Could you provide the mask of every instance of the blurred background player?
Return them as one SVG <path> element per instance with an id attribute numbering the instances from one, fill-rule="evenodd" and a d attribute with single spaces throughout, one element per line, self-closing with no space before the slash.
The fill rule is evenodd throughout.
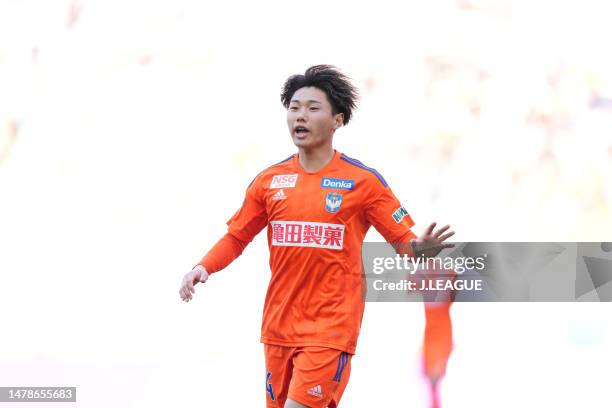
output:
<path id="1" fill-rule="evenodd" d="M 439 383 L 445 374 L 447 365 L 452 349 L 453 342 L 452 331 L 452 323 L 450 312 L 451 302 L 424 302 L 425 320 L 425 325 L 423 345 L 423 372 L 429 384 L 430 400 L 430 408 L 441 408 Z"/>

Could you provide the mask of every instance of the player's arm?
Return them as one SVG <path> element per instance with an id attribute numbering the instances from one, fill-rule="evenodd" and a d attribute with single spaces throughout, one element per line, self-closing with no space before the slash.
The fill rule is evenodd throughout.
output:
<path id="1" fill-rule="evenodd" d="M 253 239 L 267 224 L 267 215 L 260 182 L 260 177 L 258 175 L 248 187 L 242 207 L 237 211 L 227 223 L 228 231 L 184 277 L 178 293 L 183 301 L 190 301 L 195 291 L 194 286 L 198 283 L 203 283 L 208 279 L 209 275 L 223 269 L 240 256 L 245 248 Z"/>

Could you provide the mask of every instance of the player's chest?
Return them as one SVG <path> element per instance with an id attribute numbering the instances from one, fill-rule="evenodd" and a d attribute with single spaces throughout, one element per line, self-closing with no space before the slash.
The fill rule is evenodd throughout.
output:
<path id="1" fill-rule="evenodd" d="M 343 174 L 317 175 L 293 174 L 281 174 L 273 177 L 265 195 L 265 202 L 268 215 L 270 220 L 299 220 L 325 222 L 336 222 L 350 219 L 360 210 L 363 204 L 359 198 L 359 193 L 357 181 Z"/>

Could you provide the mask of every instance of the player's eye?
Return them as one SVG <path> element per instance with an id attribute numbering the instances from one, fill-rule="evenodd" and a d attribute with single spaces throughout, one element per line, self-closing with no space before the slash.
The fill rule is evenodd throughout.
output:
<path id="1" fill-rule="evenodd" d="M 316 111 L 320 109 L 317 107 L 311 107 L 310 110 L 312 111 Z"/>
<path id="2" fill-rule="evenodd" d="M 291 106 L 289 109 L 292 111 L 296 111 L 298 108 L 295 106 Z"/>

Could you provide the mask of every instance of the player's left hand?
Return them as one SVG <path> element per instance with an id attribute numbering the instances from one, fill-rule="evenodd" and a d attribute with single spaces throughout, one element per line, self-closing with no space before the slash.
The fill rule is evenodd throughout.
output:
<path id="1" fill-rule="evenodd" d="M 416 256 L 434 257 L 441 251 L 446 248 L 450 248 L 454 247 L 454 244 L 444 242 L 456 233 L 450 229 L 450 225 L 447 225 L 435 231 L 436 222 L 433 222 L 421 236 L 411 242 L 414 251 Z"/>

